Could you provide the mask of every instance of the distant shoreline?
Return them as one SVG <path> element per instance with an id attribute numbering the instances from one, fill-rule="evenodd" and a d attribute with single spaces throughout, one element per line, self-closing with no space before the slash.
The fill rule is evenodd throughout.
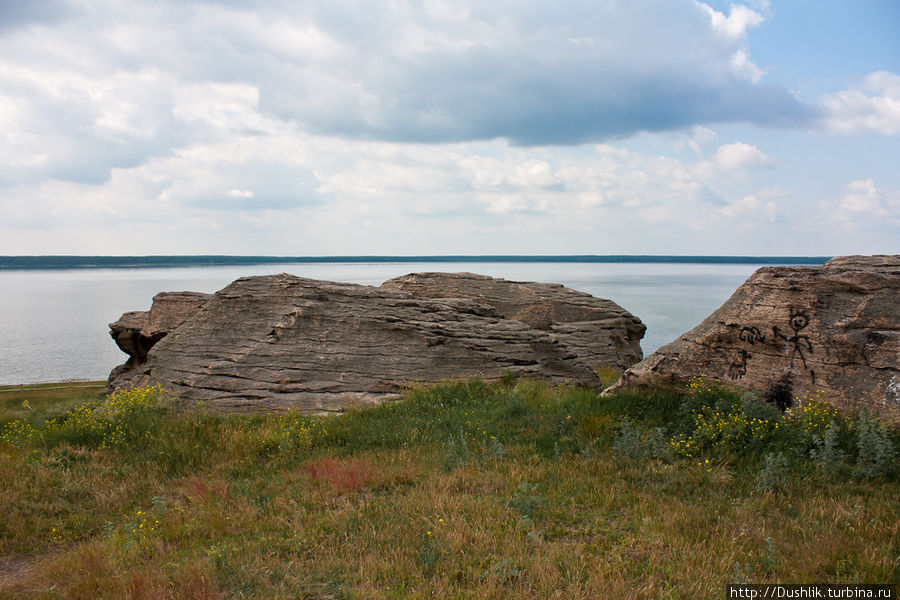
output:
<path id="1" fill-rule="evenodd" d="M 48 256 L 0 256 L 0 270 L 62 270 L 73 269 L 205 267 L 300 263 L 304 264 L 325 263 L 445 263 L 458 262 L 481 263 L 660 263 L 683 264 L 743 264 L 766 265 L 821 265 L 832 257 L 788 256 L 695 256 L 673 255 L 452 255 L 430 256 L 241 256 L 224 255 L 142 256 L 98 256 L 52 255 Z"/>

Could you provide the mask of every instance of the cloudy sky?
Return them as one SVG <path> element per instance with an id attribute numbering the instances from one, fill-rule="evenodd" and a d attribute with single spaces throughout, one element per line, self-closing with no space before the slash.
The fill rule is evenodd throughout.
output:
<path id="1" fill-rule="evenodd" d="M 508 0 L 260 1 L 0 0 L 0 254 L 271 254 L 275 255 L 442 254 L 726 254 L 815 255 L 900 252 L 900 4 L 895 0 L 748 0 L 743 3 L 685 0 Z"/>

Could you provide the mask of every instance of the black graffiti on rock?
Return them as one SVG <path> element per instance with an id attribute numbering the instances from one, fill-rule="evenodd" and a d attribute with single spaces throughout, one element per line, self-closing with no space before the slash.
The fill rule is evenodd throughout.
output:
<path id="1" fill-rule="evenodd" d="M 753 356 L 744 349 L 739 349 L 737 358 L 734 359 L 729 366 L 729 377 L 734 380 L 743 378 L 747 371 L 747 363 L 749 358 Z"/>
<path id="2" fill-rule="evenodd" d="M 741 329 L 739 336 L 742 341 L 748 342 L 752 345 L 757 342 L 761 343 L 765 342 L 766 336 L 756 327 L 750 326 L 746 326 Z"/>
<path id="3" fill-rule="evenodd" d="M 793 335 L 789 336 L 781 331 L 778 326 L 773 326 L 773 333 L 776 339 L 780 339 L 785 342 L 786 350 L 790 350 L 790 354 L 791 366 L 794 366 L 795 358 L 799 355 L 804 368 L 808 368 L 805 353 L 814 354 L 813 346 L 807 336 L 800 333 L 803 330 L 810 324 L 810 317 L 806 310 L 791 308 L 790 313 L 789 325 L 793 331 Z"/>
<path id="4" fill-rule="evenodd" d="M 737 349 L 738 354 L 730 364 L 728 370 L 728 376 L 734 380 L 742 379 L 747 372 L 748 368 L 748 362 L 752 355 L 746 349 Z M 763 343 L 767 336 L 761 332 L 760 329 L 754 326 L 743 326 L 739 333 L 739 339 L 752 345 L 759 343 Z"/>

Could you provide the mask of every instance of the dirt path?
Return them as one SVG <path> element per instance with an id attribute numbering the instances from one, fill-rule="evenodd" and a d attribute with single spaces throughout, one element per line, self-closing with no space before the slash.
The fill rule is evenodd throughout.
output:
<path id="1" fill-rule="evenodd" d="M 29 569 L 41 557 L 28 555 L 9 555 L 5 556 L 0 556 L 0 591 L 6 590 L 22 582 Z"/>

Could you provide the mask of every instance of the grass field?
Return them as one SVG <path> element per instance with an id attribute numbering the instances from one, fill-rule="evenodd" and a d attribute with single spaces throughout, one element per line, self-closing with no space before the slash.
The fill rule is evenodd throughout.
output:
<path id="1" fill-rule="evenodd" d="M 900 435 L 870 415 L 840 415 L 810 397 L 784 414 L 760 401 L 697 379 L 682 393 L 660 391 L 601 398 L 594 392 L 509 378 L 500 383 L 452 382 L 415 389 L 399 402 L 322 418 L 297 415 L 219 416 L 200 410 L 178 410 L 160 389 L 133 390 L 95 402 L 96 390 L 48 390 L 35 387 L 0 395 L 0 598 L 307 598 L 723 598 L 726 582 L 900 583 L 900 486 L 897 457 Z"/>
<path id="2" fill-rule="evenodd" d="M 5 423 L 14 419 L 25 419 L 37 423 L 63 415 L 75 405 L 94 399 L 105 387 L 106 381 L 72 381 L 64 382 L 27 385 L 10 385 L 0 386 L 0 423 Z"/>

